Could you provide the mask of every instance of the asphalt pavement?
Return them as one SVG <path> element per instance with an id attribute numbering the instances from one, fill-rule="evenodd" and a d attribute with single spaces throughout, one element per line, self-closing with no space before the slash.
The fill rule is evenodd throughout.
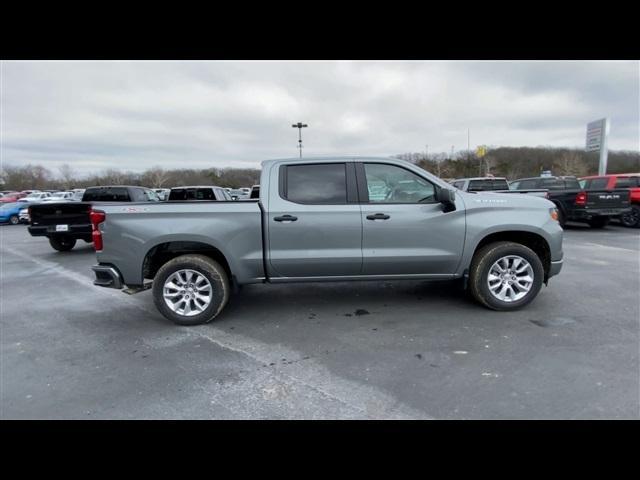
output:
<path id="1" fill-rule="evenodd" d="M 494 312 L 477 305 L 447 282 L 431 283 L 416 281 L 327 283 L 291 285 L 252 285 L 241 288 L 215 322 L 197 327 L 176 327 L 156 311 L 149 291 L 130 296 L 115 290 L 94 287 L 90 266 L 96 262 L 92 246 L 81 241 L 70 253 L 55 252 L 44 238 L 31 238 L 25 226 L 1 225 L 0 236 L 0 419 L 364 419 L 631 419 L 640 418 L 640 230 L 613 226 L 599 231 L 575 224 L 565 230 L 563 269 L 527 308 L 516 312 Z"/>

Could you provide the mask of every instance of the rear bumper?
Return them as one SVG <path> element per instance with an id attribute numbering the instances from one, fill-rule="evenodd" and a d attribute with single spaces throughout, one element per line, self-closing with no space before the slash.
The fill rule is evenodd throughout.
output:
<path id="1" fill-rule="evenodd" d="M 594 217 L 607 217 L 618 216 L 623 214 L 629 211 L 632 207 L 626 207 L 624 208 L 609 208 L 595 209 L 575 210 L 572 212 L 571 219 L 588 220 Z"/>
<path id="2" fill-rule="evenodd" d="M 28 228 L 29 233 L 33 236 L 40 236 L 63 235 L 70 236 L 76 238 L 91 238 L 92 232 L 91 224 L 82 224 L 78 225 L 68 225 L 68 231 L 60 232 L 56 232 L 56 225 L 30 226 Z"/>
<path id="3" fill-rule="evenodd" d="M 121 275 L 117 269 L 110 265 L 102 265 L 98 264 L 91 267 L 95 275 L 94 285 L 110 288 L 120 289 L 124 286 Z"/>

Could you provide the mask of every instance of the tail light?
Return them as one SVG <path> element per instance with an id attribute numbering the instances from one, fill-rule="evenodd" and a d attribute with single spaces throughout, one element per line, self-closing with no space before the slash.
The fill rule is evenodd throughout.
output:
<path id="1" fill-rule="evenodd" d="M 106 214 L 104 212 L 91 209 L 89 214 L 92 227 L 92 238 L 95 250 L 100 252 L 103 248 L 102 235 L 98 227 L 100 223 L 104 222 L 106 218 Z"/>
<path id="2" fill-rule="evenodd" d="M 587 193 L 583 191 L 581 191 L 576 195 L 575 204 L 576 205 L 586 205 L 587 201 Z"/>

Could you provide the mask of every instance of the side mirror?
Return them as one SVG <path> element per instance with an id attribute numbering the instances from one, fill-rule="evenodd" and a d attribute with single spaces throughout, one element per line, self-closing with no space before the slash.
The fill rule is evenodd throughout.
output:
<path id="1" fill-rule="evenodd" d="M 446 188 L 439 188 L 436 194 L 437 201 L 443 204 L 445 208 L 445 212 L 451 211 L 455 210 L 455 201 L 456 193 L 454 190 Z"/>

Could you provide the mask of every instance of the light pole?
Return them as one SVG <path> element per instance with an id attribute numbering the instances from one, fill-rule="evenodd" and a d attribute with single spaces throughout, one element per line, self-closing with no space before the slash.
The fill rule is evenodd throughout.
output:
<path id="1" fill-rule="evenodd" d="M 309 126 L 300 122 L 296 123 L 298 124 L 293 124 L 292 127 L 294 128 L 298 128 L 299 130 L 299 143 L 298 147 L 300 150 L 300 158 L 302 158 L 302 145 L 301 132 L 302 128 L 305 128 Z"/>

